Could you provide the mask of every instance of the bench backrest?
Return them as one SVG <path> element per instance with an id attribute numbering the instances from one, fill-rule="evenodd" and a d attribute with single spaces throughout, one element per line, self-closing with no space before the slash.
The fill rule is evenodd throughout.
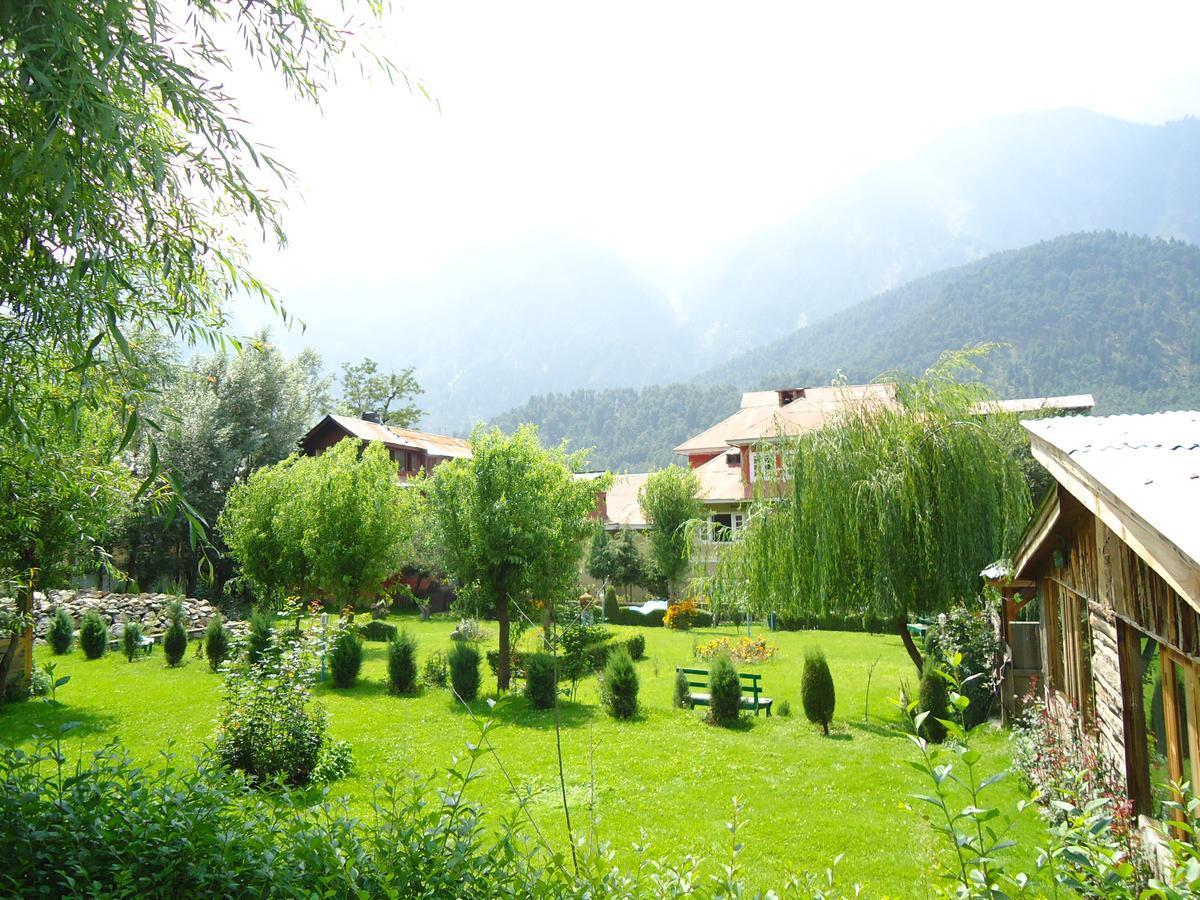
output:
<path id="1" fill-rule="evenodd" d="M 676 667 L 677 673 L 681 672 L 688 676 L 688 687 L 709 687 L 710 670 Z M 738 677 L 743 683 L 743 690 L 753 694 L 756 702 L 762 691 L 759 683 L 762 677 L 761 673 L 746 673 L 738 672 Z M 695 680 L 700 678 L 704 680 Z"/>

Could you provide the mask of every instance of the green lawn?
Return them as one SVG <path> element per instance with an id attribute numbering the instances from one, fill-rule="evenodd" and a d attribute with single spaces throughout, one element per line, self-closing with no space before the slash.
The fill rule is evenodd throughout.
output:
<path id="1" fill-rule="evenodd" d="M 907 793 L 925 788 L 906 762 L 915 758 L 915 749 L 899 728 L 893 701 L 902 678 L 915 685 L 914 671 L 897 637 L 831 632 L 767 634 L 780 652 L 760 669 L 767 696 L 791 701 L 793 717 L 749 718 L 747 727 L 729 731 L 705 725 L 699 713 L 671 708 L 674 666 L 693 663 L 694 646 L 715 635 L 737 635 L 734 629 L 703 629 L 688 633 L 643 628 L 649 658 L 638 664 L 643 712 L 635 721 L 613 722 L 598 704 L 595 678 L 581 686 L 577 703 L 563 705 L 563 753 L 575 828 L 587 830 L 593 788 L 596 830 L 627 864 L 635 859 L 631 845 L 644 829 L 656 855 L 724 855 L 732 796 L 744 798 L 749 819 L 742 859 L 753 885 L 777 886 L 792 869 L 822 870 L 840 852 L 839 884 L 861 883 L 868 896 L 925 896 L 934 843 L 925 823 L 905 807 Z M 36 729 L 67 721 L 82 722 L 72 741 L 89 747 L 117 735 L 136 757 L 149 761 L 171 741 L 180 756 L 199 750 L 213 734 L 221 679 L 190 652 L 185 666 L 171 671 L 157 647 L 150 658 L 131 664 L 118 654 L 89 662 L 78 652 L 58 660 L 59 672 L 73 678 L 60 692 L 61 709 L 35 701 L 9 707 L 0 718 L 0 741 L 28 743 Z M 390 696 L 386 688 L 385 645 L 368 643 L 363 677 L 352 691 L 317 690 L 330 715 L 332 736 L 353 742 L 356 773 L 332 787 L 362 812 L 368 809 L 373 784 L 412 772 L 428 775 L 444 768 L 477 733 L 466 710 L 445 690 L 429 690 L 411 699 Z M 565 850 L 565 837 L 554 750 L 553 712 L 537 712 L 517 696 L 492 713 L 504 725 L 492 734 L 501 759 L 517 783 L 533 790 L 532 811 L 544 833 Z M 804 719 L 798 696 L 804 650 L 812 644 L 824 647 L 838 691 L 835 733 L 826 738 Z M 492 813 L 512 811 L 514 799 L 494 760 L 486 760 L 486 776 L 472 787 Z M 420 655 L 449 646 L 450 620 L 402 621 L 418 638 Z M 1031 872 L 1032 846 L 1042 835 L 1035 812 L 1027 811 L 1015 830 L 1023 846 L 1017 861 Z M 1008 765 L 1007 737 L 995 732 L 979 743 L 994 771 Z M 998 796 L 1014 809 L 1020 790 L 1012 779 Z M 866 720 L 864 706 L 867 669 L 877 659 Z M 489 716 L 487 704 L 480 700 L 475 714 Z M 50 657 L 47 647 L 38 647 L 38 662 Z M 485 688 L 496 687 L 485 667 Z"/>

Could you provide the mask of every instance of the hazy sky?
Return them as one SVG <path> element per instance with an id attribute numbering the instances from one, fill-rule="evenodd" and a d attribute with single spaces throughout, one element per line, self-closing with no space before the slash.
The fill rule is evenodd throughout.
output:
<path id="1" fill-rule="evenodd" d="M 434 272 L 475 249 L 543 233 L 563 232 L 617 250 L 668 291 L 717 248 L 794 215 L 808 201 L 881 162 L 904 156 L 948 130 L 996 115 L 1073 105 L 1140 121 L 1159 122 L 1200 111 L 1200 4 L 1022 2 L 794 3 L 465 3 L 448 0 L 414 0 L 394 7 L 378 36 L 393 59 L 426 84 L 439 106 L 379 77 L 368 84 L 352 72 L 327 96 L 323 114 L 306 109 L 244 74 L 232 79 L 257 134 L 297 171 L 303 190 L 294 196 L 287 220 L 291 243 L 286 252 L 257 252 L 258 269 L 283 293 L 328 284 L 384 285 Z"/>

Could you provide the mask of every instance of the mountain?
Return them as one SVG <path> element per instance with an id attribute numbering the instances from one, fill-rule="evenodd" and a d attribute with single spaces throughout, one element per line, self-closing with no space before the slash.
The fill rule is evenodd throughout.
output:
<path id="1" fill-rule="evenodd" d="M 748 349 L 791 329 L 816 322 L 866 297 L 945 268 L 1071 232 L 1107 229 L 1200 242 L 1200 121 L 1191 118 L 1158 126 L 1131 123 L 1077 108 L 1010 116 L 954 132 L 906 160 L 880 168 L 810 207 L 788 224 L 756 236 L 710 267 L 687 291 L 686 306 L 696 332 L 720 335 L 721 349 Z"/>
<path id="2" fill-rule="evenodd" d="M 671 461 L 670 448 L 736 409 L 736 390 L 710 388 L 711 384 L 732 384 L 744 389 L 826 384 L 840 372 L 853 382 L 869 380 L 889 371 L 922 372 L 944 351 L 982 342 L 1003 342 L 1008 345 L 986 359 L 984 377 L 1004 397 L 1092 392 L 1096 397 L 1098 414 L 1200 407 L 1200 247 L 1183 242 L 1105 232 L 1071 234 L 926 276 L 881 294 L 704 373 L 689 384 L 631 392 L 603 391 L 541 397 L 497 420 L 504 425 L 533 420 L 555 441 L 565 437 L 577 446 L 592 443 L 603 448 L 597 459 L 639 469 Z M 654 431 L 659 422 L 670 422 L 665 435 Z"/>

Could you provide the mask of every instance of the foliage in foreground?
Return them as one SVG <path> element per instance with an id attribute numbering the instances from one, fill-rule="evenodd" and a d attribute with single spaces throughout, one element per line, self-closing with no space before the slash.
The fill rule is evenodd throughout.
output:
<path id="1" fill-rule="evenodd" d="M 327 714 L 321 706 L 312 702 L 311 689 L 316 677 L 317 631 L 311 630 L 300 635 L 276 632 L 272 634 L 270 645 L 255 664 L 247 663 L 228 671 L 223 684 L 223 699 L 215 745 L 217 756 L 226 767 L 244 774 L 249 781 L 259 783 L 278 781 L 291 785 L 306 785 L 311 780 L 327 741 Z"/>
<path id="2" fill-rule="evenodd" d="M 715 898 L 750 895 L 738 862 L 746 823 L 735 797 L 728 848 L 712 864 L 701 858 L 655 859 L 644 839 L 637 846 L 640 860 L 632 872 L 618 870 L 607 844 L 580 842 L 571 858 L 547 845 L 523 805 L 511 816 L 492 819 L 466 794 L 479 775 L 491 722 L 483 724 L 480 740 L 450 772 L 445 786 L 423 778 L 403 778 L 376 788 L 372 815 L 362 819 L 351 816 L 344 802 L 281 789 L 266 797 L 207 754 L 187 766 L 169 756 L 161 767 L 138 766 L 116 742 L 77 760 L 67 759 L 60 740 L 38 743 L 32 752 L 0 747 L 0 857 L 8 861 L 0 872 L 0 892 L 7 896 L 71 896 L 84 884 L 90 896 L 259 896 L 266 897 L 359 896 L 492 898 L 509 897 Z M 829 869 L 821 876 L 800 875 L 782 887 L 785 896 L 841 898 Z"/>

